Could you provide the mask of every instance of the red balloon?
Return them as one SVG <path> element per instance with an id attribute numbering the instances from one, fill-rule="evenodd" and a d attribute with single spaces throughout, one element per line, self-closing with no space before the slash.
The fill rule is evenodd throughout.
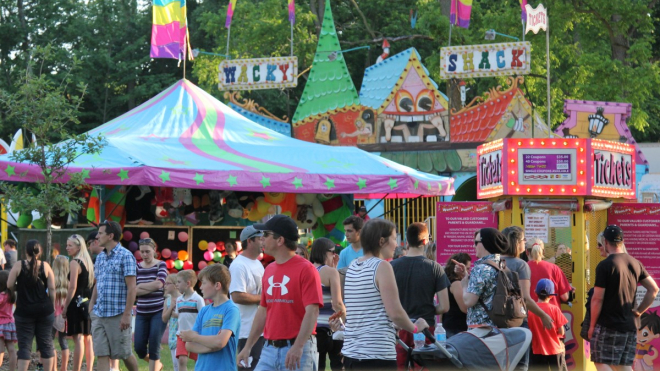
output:
<path id="1" fill-rule="evenodd" d="M 225 246 L 224 242 L 217 242 L 216 244 L 216 248 L 217 250 L 222 252 L 225 251 Z"/>
<path id="2" fill-rule="evenodd" d="M 191 261 L 185 261 L 183 264 L 183 270 L 189 270 L 193 269 L 193 265 Z"/>
<path id="3" fill-rule="evenodd" d="M 198 262 L 198 268 L 200 271 L 204 269 L 208 265 L 206 261 L 201 260 L 201 261 Z"/>
<path id="4" fill-rule="evenodd" d="M 171 274 L 177 274 L 178 272 L 178 270 L 173 268 L 171 269 L 170 269 L 167 271 Z"/>
<path id="5" fill-rule="evenodd" d="M 207 251 L 214 252 L 216 249 L 217 248 L 216 243 L 212 242 L 209 242 L 207 246 Z"/>
<path id="6" fill-rule="evenodd" d="M 139 250 L 134 252 L 134 256 L 137 261 L 141 261 L 142 259 L 142 257 Z"/>
<path id="7" fill-rule="evenodd" d="M 164 259 L 167 259 L 171 257 L 171 250 L 167 248 L 166 248 L 162 250 L 161 255 Z"/>
<path id="8" fill-rule="evenodd" d="M 140 235 L 140 239 L 145 239 L 150 237 L 149 233 L 145 231 L 142 231 Z"/>
<path id="9" fill-rule="evenodd" d="M 171 270 L 174 268 L 174 261 L 171 259 L 167 259 L 169 260 L 165 260 L 167 261 L 165 262 L 168 269 Z"/>

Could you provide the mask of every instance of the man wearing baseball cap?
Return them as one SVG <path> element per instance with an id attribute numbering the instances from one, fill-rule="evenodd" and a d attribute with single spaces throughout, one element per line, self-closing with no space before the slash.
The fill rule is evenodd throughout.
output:
<path id="1" fill-rule="evenodd" d="M 229 290 L 232 299 L 239 309 L 241 317 L 241 322 L 238 347 L 239 353 L 245 345 L 251 329 L 253 321 L 258 309 L 261 298 L 262 284 L 262 280 L 264 273 L 264 268 L 258 258 L 262 252 L 263 238 L 263 232 L 254 228 L 253 226 L 247 226 L 242 231 L 240 235 L 240 240 L 243 247 L 242 253 L 235 258 L 229 268 L 231 279 Z M 251 365 L 255 367 L 259 360 L 264 341 L 263 336 L 259 336 L 249 355 L 253 359 Z M 252 370 L 254 367 L 248 367 L 247 370 Z"/>
<path id="2" fill-rule="evenodd" d="M 262 289 L 260 301 L 249 336 L 243 349 L 237 357 L 238 364 L 247 363 L 250 352 L 262 332 L 265 340 L 260 359 L 255 370 L 310 370 L 317 369 L 318 363 L 317 345 L 315 336 L 316 322 L 320 309 L 323 305 L 320 276 L 311 262 L 295 254 L 299 237 L 297 225 L 289 216 L 277 215 L 264 224 L 255 224 L 254 228 L 263 232 L 263 240 L 264 252 L 274 257 L 275 261 L 266 267 L 262 281 Z"/>
<path id="3" fill-rule="evenodd" d="M 635 357 L 636 339 L 637 328 L 634 321 L 649 308 L 658 292 L 658 287 L 640 262 L 624 252 L 624 237 L 623 230 L 615 225 L 610 225 L 603 231 L 604 243 L 604 249 L 610 254 L 596 268 L 596 277 L 594 287 L 594 292 L 591 302 L 591 321 L 588 335 L 590 339 L 591 359 L 596 365 L 597 370 L 610 370 L 614 368 L 630 370 Z M 638 283 L 642 285 L 647 291 L 639 306 L 635 307 L 635 296 Z"/>

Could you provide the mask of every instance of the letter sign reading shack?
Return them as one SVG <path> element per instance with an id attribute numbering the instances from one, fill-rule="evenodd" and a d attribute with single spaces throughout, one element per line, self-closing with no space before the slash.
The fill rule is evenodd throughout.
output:
<path id="1" fill-rule="evenodd" d="M 529 74 L 531 62 L 530 55 L 530 42 L 512 42 L 510 43 L 456 46 L 441 48 L 441 78 L 445 79 L 454 78 L 469 78 Z"/>
<path id="2" fill-rule="evenodd" d="M 297 57 L 276 57 L 272 58 L 247 59 L 231 60 L 225 60 L 219 64 L 219 90 L 251 90 L 281 88 L 293 87 L 297 86 Z"/>

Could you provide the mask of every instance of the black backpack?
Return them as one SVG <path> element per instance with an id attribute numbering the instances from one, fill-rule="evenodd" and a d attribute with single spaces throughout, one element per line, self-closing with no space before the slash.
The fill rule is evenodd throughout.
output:
<path id="1" fill-rule="evenodd" d="M 499 328 L 505 328 L 520 327 L 527 316 L 527 308 L 519 285 L 518 274 L 508 269 L 504 260 L 501 260 L 499 265 L 491 261 L 486 261 L 481 264 L 487 264 L 498 270 L 496 278 L 496 288 L 492 303 L 492 309 L 488 310 L 480 297 L 478 302 L 483 306 L 492 322 Z"/>

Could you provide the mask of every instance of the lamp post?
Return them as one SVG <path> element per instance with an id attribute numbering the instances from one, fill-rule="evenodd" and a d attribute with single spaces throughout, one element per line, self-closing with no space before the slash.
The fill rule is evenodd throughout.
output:
<path id="1" fill-rule="evenodd" d="M 192 52 L 193 57 L 195 57 L 195 58 L 200 54 L 208 55 L 219 56 L 224 57 L 228 59 L 232 59 L 231 58 L 229 55 L 223 54 L 214 53 L 201 51 L 198 49 L 193 49 Z"/>
<path id="2" fill-rule="evenodd" d="M 514 41 L 519 41 L 519 38 L 505 34 L 499 33 L 494 30 L 495 29 L 489 29 L 491 30 L 487 30 L 485 34 L 485 39 L 488 40 L 494 40 L 496 36 L 497 35 L 505 37 L 512 39 L 516 40 Z"/>

